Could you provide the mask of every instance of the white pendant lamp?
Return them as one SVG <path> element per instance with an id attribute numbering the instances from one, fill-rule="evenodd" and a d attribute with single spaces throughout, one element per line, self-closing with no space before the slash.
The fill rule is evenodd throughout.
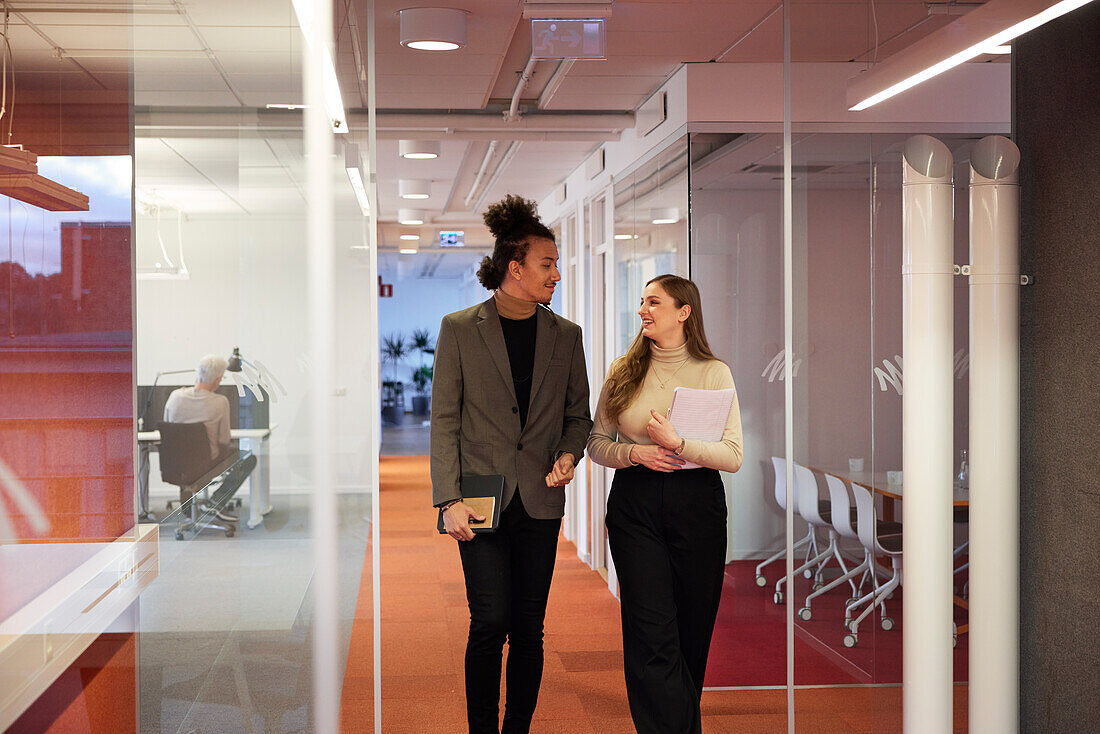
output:
<path id="1" fill-rule="evenodd" d="M 439 141 L 433 141 L 399 140 L 399 153 L 402 158 L 409 159 L 431 159 L 438 158 L 440 154 L 440 145 Z"/>
<path id="2" fill-rule="evenodd" d="M 428 180 L 416 179 L 399 179 L 399 194 L 402 199 L 413 200 L 423 200 L 430 198 L 431 182 Z"/>
<path id="3" fill-rule="evenodd" d="M 420 8 L 399 9 L 401 45 L 418 50 L 435 51 L 453 50 L 466 46 L 466 25 L 467 11 L 453 8 Z"/>
<path id="4" fill-rule="evenodd" d="M 398 212 L 398 220 L 400 224 L 408 226 L 418 226 L 424 224 L 425 218 L 424 213 L 418 210 L 401 208 Z"/>
<path id="5" fill-rule="evenodd" d="M 679 222 L 679 210 L 675 207 L 667 207 L 665 208 L 656 208 L 651 211 L 651 222 L 656 225 L 663 224 L 669 224 Z"/>

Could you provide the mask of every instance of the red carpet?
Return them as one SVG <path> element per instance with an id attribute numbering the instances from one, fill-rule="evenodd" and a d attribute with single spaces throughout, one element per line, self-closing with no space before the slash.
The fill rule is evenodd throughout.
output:
<path id="1" fill-rule="evenodd" d="M 739 561 L 727 565 L 724 591 L 709 658 L 706 682 L 707 686 L 740 686 L 785 685 L 785 607 L 773 603 L 774 584 L 781 564 L 777 563 L 764 570 L 770 583 L 762 588 L 755 585 L 755 561 Z M 858 646 L 848 649 L 843 644 L 844 603 L 850 594 L 850 587 L 845 586 L 813 599 L 811 621 L 795 620 L 795 685 L 828 685 L 862 683 L 901 683 L 902 668 L 903 591 L 899 589 L 887 603 L 887 612 L 896 624 L 891 631 L 880 630 L 877 610 L 861 624 Z M 968 680 L 968 636 L 960 634 L 954 654 L 954 678 L 956 682 Z M 810 592 L 810 581 L 799 576 L 795 585 L 795 612 L 803 606 L 803 601 Z M 963 626 L 967 621 L 966 611 L 956 607 L 956 623 Z"/>
<path id="2" fill-rule="evenodd" d="M 381 462 L 382 628 L 382 732 L 395 734 L 466 730 L 462 672 L 468 620 L 461 569 L 454 541 L 435 533 L 426 457 L 383 457 Z M 544 679 L 531 732 L 610 734 L 633 732 L 623 684 L 618 606 L 601 577 L 578 560 L 574 545 L 561 539 L 546 622 Z M 771 590 L 754 586 L 752 562 L 730 564 L 706 680 L 710 686 L 785 685 L 783 609 L 771 603 Z M 858 686 L 795 691 L 796 730 L 817 734 L 898 732 L 901 728 L 901 687 Z M 823 600 L 796 644 L 797 684 L 879 681 L 887 670 L 900 670 L 900 631 L 870 634 L 861 642 L 857 664 L 838 664 L 814 638 L 839 646 L 839 622 L 830 625 L 830 606 Z M 374 731 L 370 554 L 364 567 L 341 700 L 342 732 Z M 780 734 L 787 732 L 786 690 L 705 691 L 702 704 L 705 733 Z M 955 732 L 966 732 L 966 686 L 955 686 Z M 891 615 L 900 620 L 900 596 L 891 603 Z M 881 660 L 896 644 L 896 663 Z"/>

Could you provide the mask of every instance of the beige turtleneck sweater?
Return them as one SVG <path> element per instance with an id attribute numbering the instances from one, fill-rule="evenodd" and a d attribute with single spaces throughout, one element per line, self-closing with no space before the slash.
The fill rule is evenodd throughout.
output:
<path id="1" fill-rule="evenodd" d="M 515 320 L 519 320 L 528 318 L 534 315 L 537 305 L 535 302 L 517 298 L 506 293 L 501 288 L 493 292 L 498 314 L 502 317 Z"/>
<path id="2" fill-rule="evenodd" d="M 700 360 L 690 356 L 686 344 L 670 349 L 663 349 L 651 342 L 651 363 L 642 385 L 631 403 L 614 423 L 608 420 L 606 411 L 607 385 L 606 380 L 597 405 L 594 426 L 588 442 L 588 455 L 598 464 L 617 469 L 632 466 L 628 455 L 633 444 L 650 445 L 654 444 L 647 431 L 651 409 L 665 416 L 671 404 L 674 388 L 680 386 L 705 389 L 722 389 L 735 388 L 731 372 L 726 364 L 718 360 Z M 743 458 L 742 431 L 738 401 L 735 392 L 730 414 L 721 440 L 716 442 L 687 440 L 681 457 L 702 466 L 732 472 L 739 471 Z M 611 367 L 610 374 L 618 363 L 621 357 Z"/>

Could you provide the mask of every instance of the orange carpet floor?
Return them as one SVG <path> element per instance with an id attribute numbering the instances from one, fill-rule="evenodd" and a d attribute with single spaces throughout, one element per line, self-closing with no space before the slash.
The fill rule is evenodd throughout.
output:
<path id="1" fill-rule="evenodd" d="M 381 495 L 382 731 L 389 734 L 466 730 L 463 685 L 463 658 L 469 620 L 460 561 L 454 541 L 435 532 L 436 512 L 432 509 L 427 457 L 404 456 L 381 458 Z M 578 559 L 573 544 L 561 539 L 546 620 L 544 675 L 532 732 L 612 734 L 633 732 L 622 675 L 619 607 L 602 578 Z M 873 733 L 901 731 L 901 688 L 833 688 L 796 691 L 796 731 Z M 342 731 L 369 732 L 374 730 L 371 560 L 368 554 L 362 577 L 341 700 Z M 786 691 L 782 690 L 706 691 L 703 697 L 704 731 L 710 734 L 787 732 Z M 965 731 L 966 687 L 956 687 L 956 731 Z"/>

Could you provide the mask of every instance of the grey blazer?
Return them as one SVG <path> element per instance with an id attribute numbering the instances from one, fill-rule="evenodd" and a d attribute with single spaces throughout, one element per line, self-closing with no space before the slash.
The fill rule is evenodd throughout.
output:
<path id="1" fill-rule="evenodd" d="M 543 307 L 538 307 L 533 375 L 527 422 L 522 431 L 507 351 L 494 298 L 481 304 L 443 317 L 436 345 L 431 399 L 431 473 L 434 506 L 460 497 L 459 482 L 461 474 L 501 474 L 505 476 L 504 503 L 506 507 L 517 487 L 528 515 L 537 519 L 558 519 L 564 515 L 565 493 L 563 487 L 547 487 L 545 479 L 560 452 L 569 452 L 580 461 L 592 426 L 589 407 L 589 389 L 580 327 Z"/>

